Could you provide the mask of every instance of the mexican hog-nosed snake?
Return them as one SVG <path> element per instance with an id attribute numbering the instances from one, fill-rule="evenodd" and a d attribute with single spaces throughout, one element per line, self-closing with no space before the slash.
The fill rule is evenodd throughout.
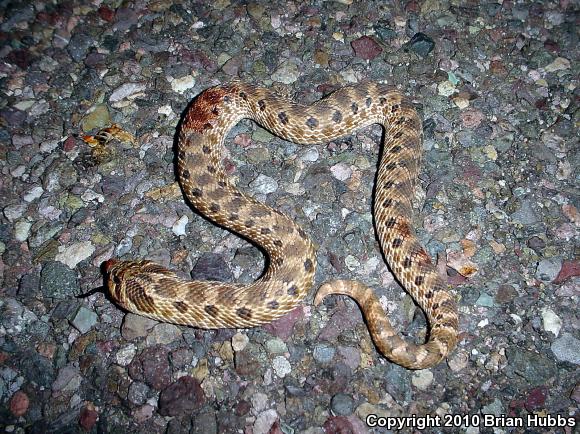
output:
<path id="1" fill-rule="evenodd" d="M 149 261 L 107 261 L 105 265 L 108 286 L 113 299 L 127 310 L 162 321 L 204 328 L 246 328 L 273 321 L 296 307 L 313 284 L 316 262 L 314 247 L 307 235 L 292 219 L 246 195 L 231 184 L 222 166 L 222 148 L 228 131 L 243 118 L 250 118 L 283 139 L 302 144 L 314 144 L 330 141 L 374 123 L 384 126 L 384 147 L 378 170 L 374 200 L 374 214 L 377 233 L 384 255 L 398 280 L 425 312 L 431 326 L 427 343 L 419 345 L 404 341 L 391 326 L 374 291 L 359 282 L 342 280 L 324 283 L 315 298 L 315 306 L 328 294 L 345 294 L 355 299 L 363 311 L 371 335 L 379 350 L 394 362 L 411 369 L 422 369 L 437 364 L 456 346 L 458 321 L 455 303 L 425 250 L 417 240 L 411 224 L 411 204 L 421 156 L 422 123 L 412 104 L 399 92 L 383 84 L 369 83 L 344 88 L 311 105 L 303 105 L 279 96 L 266 89 L 239 82 L 234 82 L 206 90 L 193 101 L 182 122 L 177 149 L 177 169 L 179 181 L 187 198 L 200 213 L 212 221 L 251 240 L 265 250 L 269 258 L 267 269 L 257 281 L 248 285 L 207 281 L 186 281 L 164 267 Z"/>

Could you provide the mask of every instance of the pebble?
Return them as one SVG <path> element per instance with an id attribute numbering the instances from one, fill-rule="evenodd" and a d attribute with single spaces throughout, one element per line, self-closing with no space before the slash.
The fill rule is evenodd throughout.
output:
<path id="1" fill-rule="evenodd" d="M 29 409 L 30 401 L 27 394 L 22 391 L 17 391 L 10 399 L 9 407 L 11 412 L 14 417 L 20 417 L 25 415 Z"/>
<path id="2" fill-rule="evenodd" d="M 514 370 L 518 375 L 526 379 L 527 383 L 532 386 L 538 386 L 544 384 L 557 373 L 553 360 L 548 359 L 546 355 L 537 353 L 530 351 L 517 348 L 508 348 L 506 351 L 506 356 L 508 360 L 510 368 Z M 557 346 L 558 350 L 561 348 Z"/>
<path id="3" fill-rule="evenodd" d="M 363 36 L 353 41 L 352 40 L 351 45 L 354 51 L 355 56 L 367 60 L 371 60 L 381 54 L 383 50 L 380 45 L 371 37 L 367 36 Z"/>
<path id="4" fill-rule="evenodd" d="M 453 372 L 457 372 L 462 370 L 469 366 L 469 356 L 467 352 L 461 351 L 456 350 L 451 356 L 448 361 L 448 365 Z"/>
<path id="5" fill-rule="evenodd" d="M 17 222 L 16 222 L 14 226 L 14 236 L 17 241 L 22 242 L 27 240 L 29 236 L 31 227 L 32 227 L 32 223 L 26 220 L 21 220 Z"/>
<path id="6" fill-rule="evenodd" d="M 145 422 L 150 419 L 153 415 L 156 409 L 155 407 L 149 404 L 145 404 L 135 409 L 132 413 L 132 415 L 137 423 L 141 424 Z"/>
<path id="7" fill-rule="evenodd" d="M 195 87 L 196 81 L 195 77 L 192 75 L 187 75 L 170 81 L 172 90 L 177 93 L 182 94 L 191 89 Z"/>
<path id="8" fill-rule="evenodd" d="M 494 299 L 488 294 L 484 292 L 482 292 L 477 300 L 475 304 L 478 306 L 486 307 L 490 308 L 495 306 Z"/>
<path id="9" fill-rule="evenodd" d="M 93 405 L 89 403 L 81 409 L 79 419 L 79 425 L 86 431 L 91 431 L 98 419 L 99 414 L 98 413 Z"/>
<path id="10" fill-rule="evenodd" d="M 76 273 L 61 262 L 50 261 L 45 263 L 41 272 L 40 287 L 44 296 L 48 298 L 65 299 L 69 299 L 81 293 L 81 291 Z"/>
<path id="11" fill-rule="evenodd" d="M 261 174 L 248 185 L 252 188 L 253 192 L 261 194 L 267 194 L 275 192 L 278 188 L 278 184 L 276 180 L 266 175 Z"/>
<path id="12" fill-rule="evenodd" d="M 82 241 L 80 242 L 74 243 L 68 246 L 58 254 L 56 255 L 55 259 L 61 262 L 66 265 L 71 269 L 73 269 L 82 261 L 90 257 L 95 251 L 95 247 L 91 241 Z"/>
<path id="13" fill-rule="evenodd" d="M 576 365 L 580 365 L 580 340 L 576 338 L 571 334 L 566 332 L 562 334 L 562 336 L 554 341 L 551 346 L 551 349 L 556 358 L 560 361 L 564 361 L 572 363 Z"/>
<path id="14" fill-rule="evenodd" d="M 97 104 L 90 109 L 87 115 L 85 115 L 81 121 L 81 127 L 84 132 L 89 132 L 89 131 L 103 128 L 108 127 L 111 123 L 111 119 L 108 107 L 106 104 Z"/>
<path id="15" fill-rule="evenodd" d="M 134 358 L 128 366 L 129 375 L 135 380 L 144 382 L 149 386 L 156 390 L 160 391 L 171 385 L 171 368 L 168 359 L 168 350 L 162 346 L 146 347 L 138 356 Z"/>
<path id="16" fill-rule="evenodd" d="M 44 189 L 40 186 L 35 186 L 26 193 L 23 197 L 24 200 L 29 203 L 41 197 L 44 191 Z"/>
<path id="17" fill-rule="evenodd" d="M 532 225 L 538 222 L 538 218 L 536 213 L 533 208 L 531 200 L 523 200 L 519 209 L 511 215 L 511 217 L 514 223 L 518 223 L 524 225 Z"/>
<path id="18" fill-rule="evenodd" d="M 354 410 L 354 400 L 351 396 L 344 393 L 338 393 L 332 397 L 331 402 L 331 407 L 334 414 L 338 415 L 347 416 L 352 414 Z"/>
<path id="19" fill-rule="evenodd" d="M 115 89 L 112 93 L 109 98 L 109 102 L 113 103 L 118 102 L 127 98 L 134 98 L 143 93 L 147 88 L 146 84 L 140 83 L 125 83 Z"/>
<path id="20" fill-rule="evenodd" d="M 128 396 L 129 401 L 137 405 L 141 405 L 145 403 L 150 392 L 150 389 L 145 383 L 137 381 L 133 381 L 129 387 Z"/>
<path id="21" fill-rule="evenodd" d="M 15 204 L 13 205 L 9 205 L 3 208 L 3 215 L 7 218 L 9 222 L 13 222 L 18 219 L 22 217 L 22 215 L 26 212 L 27 208 L 27 204 Z"/>
<path id="22" fill-rule="evenodd" d="M 57 377 L 54 381 L 52 385 L 52 392 L 61 392 L 58 394 L 71 393 L 76 391 L 80 386 L 82 379 L 82 377 L 78 368 L 71 365 L 68 365 L 59 370 Z"/>
<path id="23" fill-rule="evenodd" d="M 173 324 L 165 323 L 161 323 L 154 326 L 147 336 L 146 341 L 147 345 L 150 346 L 159 344 L 163 345 L 167 345 L 181 338 L 182 334 L 181 328 Z"/>
<path id="24" fill-rule="evenodd" d="M 298 66 L 295 62 L 289 61 L 284 61 L 279 67 L 272 75 L 271 77 L 273 81 L 285 84 L 291 84 L 297 81 L 300 75 L 300 72 Z"/>
<path id="25" fill-rule="evenodd" d="M 91 310 L 81 306 L 78 310 L 74 318 L 71 322 L 74 327 L 82 334 L 86 333 L 97 323 L 98 317 L 96 313 Z"/>
<path id="26" fill-rule="evenodd" d="M 555 280 L 558 274 L 562 267 L 562 259 L 555 257 L 553 258 L 542 259 L 538 264 L 536 271 L 536 277 L 541 280 L 546 282 L 550 282 Z"/>
<path id="27" fill-rule="evenodd" d="M 335 353 L 335 348 L 324 344 L 320 344 L 315 346 L 313 353 L 314 359 L 320 363 L 330 363 L 334 357 Z"/>
<path id="28" fill-rule="evenodd" d="M 247 345 L 249 343 L 249 339 L 247 335 L 238 331 L 239 332 L 236 332 L 232 338 L 232 346 L 233 350 L 237 352 L 240 351 L 244 350 L 244 349 Z"/>
<path id="29" fill-rule="evenodd" d="M 268 402 L 269 398 L 266 394 L 259 392 L 255 392 L 251 397 L 251 402 L 253 410 L 255 413 L 259 413 L 266 409 Z"/>
<path id="30" fill-rule="evenodd" d="M 273 338 L 275 339 L 270 339 L 266 341 L 265 346 L 269 354 L 281 354 L 286 353 L 288 352 L 288 348 L 285 342 L 278 338 Z"/>
<path id="31" fill-rule="evenodd" d="M 224 259 L 222 255 L 213 253 L 204 253 L 200 257 L 190 273 L 193 280 L 199 280 L 231 281 L 233 278 L 232 272 L 230 270 L 229 266 Z"/>
<path id="32" fill-rule="evenodd" d="M 272 409 L 259 413 L 253 425 L 253 434 L 268 434 L 271 432 L 270 429 L 274 423 L 278 420 L 278 415 L 276 411 Z"/>
<path id="33" fill-rule="evenodd" d="M 126 366 L 130 364 L 136 354 L 136 346 L 132 343 L 119 349 L 116 354 L 116 363 L 121 366 Z"/>
<path id="34" fill-rule="evenodd" d="M 179 416 L 185 414 L 189 414 L 201 408 L 205 402 L 205 394 L 199 383 L 195 378 L 188 376 L 183 376 L 163 390 L 159 396 L 159 413 L 163 416 Z"/>
<path id="35" fill-rule="evenodd" d="M 571 65 L 571 61 L 567 59 L 562 57 L 557 57 L 553 62 L 545 66 L 544 69 L 546 72 L 550 73 L 562 70 L 570 69 Z"/>
<path id="36" fill-rule="evenodd" d="M 183 215 L 172 225 L 172 229 L 173 233 L 177 236 L 182 236 L 186 235 L 186 227 L 189 221 L 189 219 L 187 215 Z"/>
<path id="37" fill-rule="evenodd" d="M 283 378 L 291 372 L 292 368 L 288 360 L 283 356 L 275 356 L 272 362 L 272 366 L 275 372 L 278 377 Z"/>
<path id="38" fill-rule="evenodd" d="M 300 157 L 301 160 L 307 162 L 314 162 L 318 160 L 320 155 L 318 149 L 313 147 L 312 147 L 303 152 Z"/>
<path id="39" fill-rule="evenodd" d="M 418 55 L 424 58 L 434 49 L 435 43 L 432 38 L 423 33 L 417 32 L 406 45 L 409 49 Z"/>
<path id="40" fill-rule="evenodd" d="M 559 334 L 563 324 L 560 318 L 552 309 L 548 308 L 541 309 L 541 313 L 543 324 L 544 330 L 551 332 L 557 337 Z"/>
<path id="41" fill-rule="evenodd" d="M 160 323 L 152 319 L 131 313 L 127 313 L 124 318 L 124 319 L 121 331 L 123 338 L 129 341 L 135 340 L 137 338 L 148 336 L 149 331 L 156 325 Z"/>
<path id="42" fill-rule="evenodd" d="M 412 384 L 417 388 L 424 391 L 429 389 L 433 383 L 434 377 L 433 373 L 427 369 L 419 370 L 414 372 L 411 379 Z"/>
<path id="43" fill-rule="evenodd" d="M 344 163 L 338 163 L 335 165 L 331 166 L 330 170 L 331 170 L 332 175 L 337 179 L 344 182 L 350 178 L 352 174 L 352 170 L 350 166 Z"/>

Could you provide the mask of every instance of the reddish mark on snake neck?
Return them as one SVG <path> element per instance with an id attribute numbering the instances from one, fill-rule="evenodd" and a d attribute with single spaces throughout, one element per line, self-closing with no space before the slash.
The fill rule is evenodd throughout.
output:
<path id="1" fill-rule="evenodd" d="M 209 89 L 199 95 L 189 109 L 184 122 L 184 129 L 190 129 L 196 132 L 201 133 L 208 129 L 212 129 L 216 119 L 219 115 L 219 111 L 217 107 L 222 101 L 225 95 L 230 92 L 222 87 L 217 87 L 215 88 Z"/>
<path id="2" fill-rule="evenodd" d="M 421 247 L 421 249 L 417 252 L 416 257 L 417 258 L 420 265 L 427 266 L 431 265 L 432 263 L 431 257 L 429 255 L 425 250 L 425 249 Z"/>

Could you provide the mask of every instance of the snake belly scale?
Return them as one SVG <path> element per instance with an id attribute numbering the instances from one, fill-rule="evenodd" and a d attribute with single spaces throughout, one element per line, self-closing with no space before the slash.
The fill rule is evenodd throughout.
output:
<path id="1" fill-rule="evenodd" d="M 422 123 L 415 109 L 406 97 L 391 87 L 377 83 L 367 83 L 340 89 L 312 105 L 303 105 L 279 96 L 267 89 L 236 81 L 205 90 L 192 102 L 183 119 L 177 146 L 177 174 L 184 194 L 197 211 L 212 221 L 252 241 L 264 249 L 268 257 L 267 268 L 259 280 L 247 285 L 209 281 L 190 281 L 182 279 L 169 269 L 150 261 L 106 261 L 105 268 L 108 288 L 113 299 L 129 311 L 162 321 L 202 328 L 246 328 L 270 322 L 292 310 L 302 301 L 313 284 L 316 262 L 314 246 L 306 234 L 292 219 L 247 195 L 231 184 L 222 166 L 222 150 L 227 132 L 242 119 L 249 118 L 283 139 L 302 144 L 316 144 L 330 141 L 372 124 L 384 126 L 384 146 L 378 170 L 374 201 L 375 225 L 383 253 L 396 277 L 423 310 L 430 324 L 429 338 L 425 344 L 417 345 L 401 338 L 390 324 L 374 291 L 358 281 L 338 280 L 322 284 L 313 303 L 318 306 L 328 294 L 346 294 L 358 303 L 364 315 L 371 335 L 380 352 L 394 362 L 410 369 L 422 369 L 439 363 L 457 345 L 458 317 L 455 303 L 425 250 L 419 242 L 411 225 L 411 200 L 418 175 L 421 155 Z"/>

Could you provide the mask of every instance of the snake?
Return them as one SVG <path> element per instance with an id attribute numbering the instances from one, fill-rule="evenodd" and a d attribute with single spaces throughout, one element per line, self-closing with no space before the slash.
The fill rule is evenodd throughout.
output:
<path id="1" fill-rule="evenodd" d="M 148 260 L 124 260 L 110 259 L 103 264 L 106 283 L 113 301 L 128 311 L 160 321 L 206 329 L 229 328 L 250 328 L 274 321 L 297 307 L 313 285 L 316 268 L 316 249 L 306 232 L 291 218 L 241 191 L 230 181 L 222 163 L 224 145 L 227 134 L 240 120 L 248 118 L 283 139 L 299 144 L 319 144 L 341 138 L 369 125 L 378 124 L 383 127 L 383 145 L 376 176 L 373 206 L 376 233 L 384 257 L 399 282 L 424 312 L 430 326 L 425 343 L 418 344 L 401 337 L 391 324 L 374 290 L 357 280 L 334 280 L 322 284 L 313 301 L 317 307 L 330 294 L 348 295 L 359 305 L 376 348 L 388 359 L 408 369 L 424 369 L 440 363 L 457 346 L 458 318 L 456 303 L 428 253 L 419 241 L 412 225 L 412 199 L 419 174 L 422 151 L 422 121 L 411 100 L 394 87 L 377 82 L 368 82 L 340 88 L 312 104 L 302 104 L 268 89 L 239 81 L 233 81 L 206 89 L 191 102 L 182 117 L 176 148 L 176 167 L 177 177 L 185 197 L 202 216 L 252 242 L 264 251 L 267 258 L 264 273 L 251 284 L 184 279 L 170 269 Z"/>

